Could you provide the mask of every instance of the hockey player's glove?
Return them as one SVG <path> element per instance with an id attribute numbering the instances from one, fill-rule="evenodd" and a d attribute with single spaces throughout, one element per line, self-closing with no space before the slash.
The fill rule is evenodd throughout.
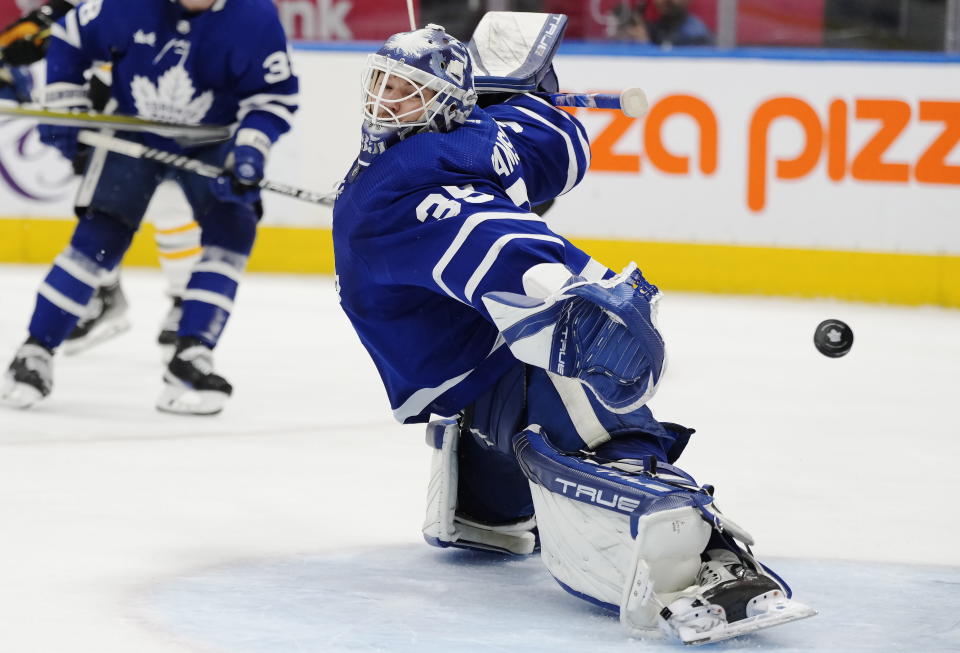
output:
<path id="1" fill-rule="evenodd" d="M 42 124 L 38 126 L 38 132 L 41 142 L 54 147 L 58 149 L 64 157 L 73 162 L 77 155 L 78 151 L 78 143 L 77 139 L 80 129 L 76 127 L 72 127 Z"/>
<path id="2" fill-rule="evenodd" d="M 655 312 L 659 290 L 644 279 L 633 264 L 619 275 L 607 281 L 589 282 L 579 277 L 571 277 L 566 286 L 544 300 L 506 292 L 487 293 L 483 297 L 484 304 L 517 360 L 562 376 L 579 379 L 609 411 L 624 413 L 637 409 L 652 398 L 665 366 L 664 342 L 655 326 Z"/>
<path id="3" fill-rule="evenodd" d="M 228 156 L 225 168 L 227 174 L 223 175 L 212 180 L 213 193 L 220 201 L 252 205 L 259 201 L 259 182 L 263 179 L 266 155 L 265 151 L 253 145 L 247 144 L 237 144 Z M 241 142 L 242 129 L 238 134 L 237 143 Z"/>

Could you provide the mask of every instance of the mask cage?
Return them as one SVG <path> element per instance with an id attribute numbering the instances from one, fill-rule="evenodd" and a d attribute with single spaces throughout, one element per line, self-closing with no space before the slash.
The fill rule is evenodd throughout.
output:
<path id="1" fill-rule="evenodd" d="M 456 99 L 464 93 L 454 84 L 407 64 L 381 55 L 374 54 L 367 57 L 367 65 L 362 77 L 362 110 L 364 119 L 377 127 L 390 128 L 425 127 L 434 124 L 434 119 L 439 115 Z M 399 98 L 391 99 L 384 98 L 387 82 L 392 77 L 408 83 L 414 88 L 411 92 Z M 398 103 L 418 96 L 422 105 L 398 114 L 395 108 Z M 434 95 L 428 99 L 424 92 L 428 89 L 434 91 Z M 389 114 L 385 117 L 380 116 L 381 110 Z"/>

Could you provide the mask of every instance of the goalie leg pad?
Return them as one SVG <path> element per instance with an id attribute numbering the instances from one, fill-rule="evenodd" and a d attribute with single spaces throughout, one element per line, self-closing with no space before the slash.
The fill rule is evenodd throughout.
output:
<path id="1" fill-rule="evenodd" d="M 431 545 L 443 548 L 452 547 L 520 555 L 532 554 L 538 546 L 536 524 L 523 487 L 521 497 L 496 515 L 497 519 L 489 521 L 458 512 L 461 495 L 470 500 L 470 488 L 460 488 L 460 466 L 464 451 L 477 451 L 469 437 L 460 442 L 461 429 L 457 420 L 446 419 L 432 422 L 427 427 L 427 444 L 434 450 L 431 465 L 431 477 L 428 487 L 426 517 L 423 527 L 424 538 Z M 471 482 L 481 480 L 481 486 L 476 490 L 483 494 L 482 480 L 477 473 L 470 473 Z M 480 500 L 463 501 L 468 505 L 481 506 Z M 484 517 L 494 514 L 487 511 Z M 501 454 L 491 451 L 495 457 Z"/>
<path id="2" fill-rule="evenodd" d="M 530 481 L 540 533 L 543 559 L 550 572 L 565 589 L 596 604 L 618 611 L 624 624 L 632 630 L 655 633 L 658 629 L 657 615 L 664 604 L 693 589 L 701 565 L 700 554 L 708 542 L 712 528 L 704 519 L 704 509 L 713 499 L 681 471 L 668 466 L 663 475 L 634 466 L 634 471 L 598 465 L 595 461 L 562 453 L 546 441 L 538 426 L 531 426 L 517 437 L 515 448 L 522 468 Z"/>

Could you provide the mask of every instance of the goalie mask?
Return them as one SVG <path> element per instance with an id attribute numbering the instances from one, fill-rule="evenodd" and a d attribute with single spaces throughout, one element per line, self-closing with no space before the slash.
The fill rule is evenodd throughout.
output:
<path id="1" fill-rule="evenodd" d="M 364 76 L 362 101 L 365 131 L 383 135 L 390 132 L 400 139 L 415 133 L 426 131 L 447 132 L 464 122 L 476 103 L 472 66 L 466 46 L 445 32 L 442 27 L 432 24 L 420 30 L 395 34 L 376 53 L 369 56 Z"/>

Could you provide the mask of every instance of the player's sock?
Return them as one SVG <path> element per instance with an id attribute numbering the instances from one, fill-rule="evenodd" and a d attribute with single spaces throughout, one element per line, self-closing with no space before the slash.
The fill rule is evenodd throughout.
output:
<path id="1" fill-rule="evenodd" d="M 163 360 L 168 363 L 175 352 L 178 328 L 180 323 L 183 312 L 182 305 L 182 297 L 175 295 L 172 299 L 172 303 L 168 311 L 161 322 L 161 328 L 157 339 L 163 353 Z"/>
<path id="2" fill-rule="evenodd" d="M 209 246 L 204 249 L 203 257 L 194 267 L 182 301 L 182 315 L 179 321 L 178 337 L 194 337 L 205 343 L 210 347 L 214 347 L 232 311 L 240 278 L 248 257 L 217 246 Z"/>

